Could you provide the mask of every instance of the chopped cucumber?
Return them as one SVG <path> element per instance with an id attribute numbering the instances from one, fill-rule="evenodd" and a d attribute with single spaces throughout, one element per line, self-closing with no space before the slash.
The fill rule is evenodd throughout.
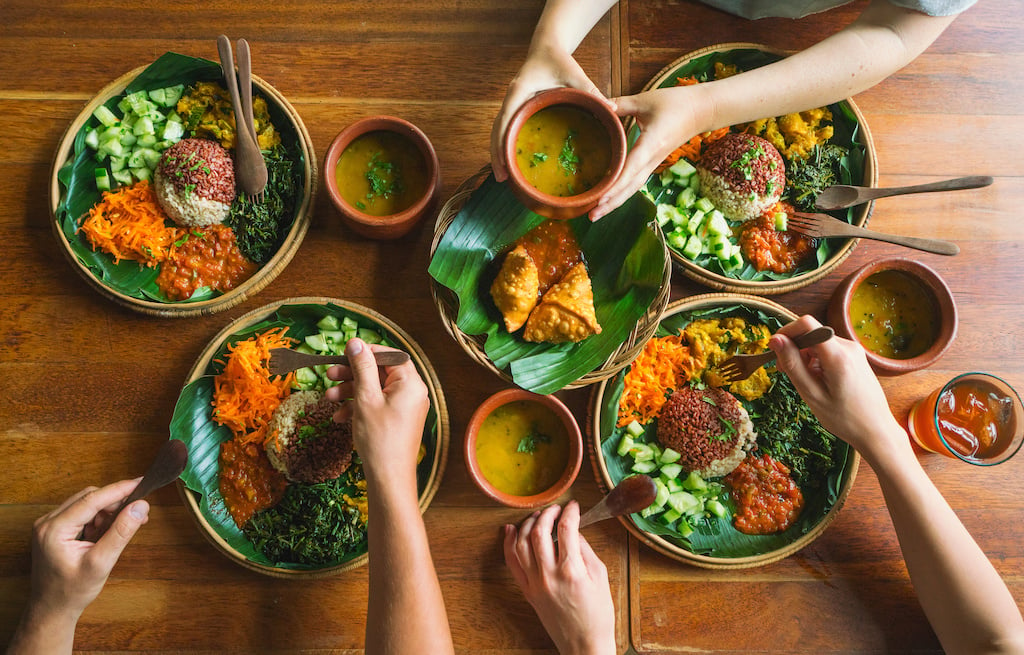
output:
<path id="1" fill-rule="evenodd" d="M 656 491 L 656 496 L 654 501 L 650 507 L 659 510 L 665 506 L 671 492 L 666 484 L 659 479 L 655 479 Z"/>
<path id="2" fill-rule="evenodd" d="M 319 378 L 313 369 L 309 368 L 302 368 L 295 371 L 295 384 L 301 389 L 310 389 L 315 386 Z"/>
<path id="3" fill-rule="evenodd" d="M 728 511 L 724 504 L 715 499 L 708 499 L 705 504 L 705 509 L 713 515 L 719 518 L 726 518 L 728 515 Z"/>
<path id="4" fill-rule="evenodd" d="M 695 167 L 688 161 L 685 159 L 681 158 L 668 168 L 669 171 L 678 178 L 688 178 L 697 172 Z"/>
<path id="5" fill-rule="evenodd" d="M 629 452 L 631 456 L 636 462 L 645 461 L 652 461 L 656 458 L 654 452 L 650 445 L 637 442 Z"/>
<path id="6" fill-rule="evenodd" d="M 332 315 L 327 315 L 317 322 L 316 326 L 320 330 L 325 330 L 334 331 L 340 329 L 340 323 L 337 317 Z"/>
<path id="7" fill-rule="evenodd" d="M 669 478 L 676 478 L 681 474 L 682 470 L 682 465 L 675 463 L 671 463 L 667 464 L 663 464 L 661 467 L 661 472 Z"/>
<path id="8" fill-rule="evenodd" d="M 670 448 L 665 448 L 659 458 L 659 462 L 662 464 L 670 464 L 680 460 L 681 454 Z"/>
<path id="9" fill-rule="evenodd" d="M 691 188 L 687 187 L 677 196 L 676 203 L 676 207 L 681 208 L 688 208 L 693 207 L 696 201 L 697 193 Z"/>
<path id="10" fill-rule="evenodd" d="M 657 469 L 657 463 L 652 460 L 642 461 L 638 460 L 632 465 L 631 470 L 638 473 L 650 473 Z"/>
<path id="11" fill-rule="evenodd" d="M 716 209 L 709 214 L 705 223 L 710 234 L 719 235 L 727 235 L 731 233 L 729 226 L 723 214 Z"/>
<path id="12" fill-rule="evenodd" d="M 670 508 L 681 514 L 688 514 L 695 510 L 702 511 L 703 507 L 703 503 L 694 495 L 686 491 L 679 491 L 670 494 L 667 502 Z"/>
<path id="13" fill-rule="evenodd" d="M 93 115 L 102 125 L 109 127 L 117 124 L 119 120 L 115 114 L 110 109 L 103 104 L 93 111 Z"/>
<path id="14" fill-rule="evenodd" d="M 663 513 L 660 517 L 662 521 L 665 525 L 670 525 L 682 517 L 682 513 L 677 511 L 673 509 L 669 509 Z"/>
<path id="15" fill-rule="evenodd" d="M 106 168 L 96 168 L 94 172 L 95 174 L 95 181 L 97 189 L 101 191 L 109 191 L 111 188 L 110 179 Z"/>
<path id="16" fill-rule="evenodd" d="M 686 479 L 682 481 L 682 484 L 685 489 L 693 491 L 698 490 L 706 490 L 708 486 L 705 480 L 696 472 L 691 472 Z"/>
<path id="17" fill-rule="evenodd" d="M 776 231 L 786 231 L 788 224 L 788 216 L 786 212 L 776 212 L 773 217 L 774 221 L 774 226 Z"/>
<path id="18" fill-rule="evenodd" d="M 644 429 L 642 425 L 637 421 L 633 420 L 626 426 L 625 431 L 631 436 L 635 438 L 638 437 L 644 433 Z"/>
<path id="19" fill-rule="evenodd" d="M 86 133 L 85 141 L 85 145 L 86 145 L 94 150 L 97 150 L 99 146 L 99 134 L 98 130 L 94 128 L 90 130 Z"/>
<path id="20" fill-rule="evenodd" d="M 618 456 L 627 456 L 629 452 L 634 446 L 634 439 L 628 434 L 624 434 L 618 445 L 617 452 Z"/>
<path id="21" fill-rule="evenodd" d="M 692 234 L 687 240 L 682 250 L 682 254 L 689 259 L 694 260 L 701 254 L 703 250 L 701 242 L 698 236 Z"/>
<path id="22" fill-rule="evenodd" d="M 323 352 L 329 349 L 328 348 L 324 336 L 318 333 L 306 336 L 305 341 L 309 347 L 318 352 Z"/>
<path id="23" fill-rule="evenodd" d="M 713 203 L 709 199 L 704 197 L 701 197 L 696 200 L 695 204 L 697 208 L 706 213 L 713 211 L 715 209 Z"/>
<path id="24" fill-rule="evenodd" d="M 357 331 L 357 337 L 369 344 L 378 344 L 382 342 L 382 338 L 378 332 L 364 328 L 359 328 Z"/>

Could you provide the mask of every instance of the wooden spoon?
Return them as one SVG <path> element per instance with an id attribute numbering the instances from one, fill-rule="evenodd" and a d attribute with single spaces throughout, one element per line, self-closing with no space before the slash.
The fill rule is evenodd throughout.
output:
<path id="1" fill-rule="evenodd" d="M 188 459 L 188 449 L 184 442 L 176 439 L 170 439 L 163 443 L 154 460 L 133 492 L 122 501 L 120 505 L 97 525 L 88 527 L 84 530 L 80 539 L 95 542 L 107 531 L 124 507 L 158 489 L 176 480 L 184 470 Z"/>
<path id="2" fill-rule="evenodd" d="M 850 185 L 836 185 L 826 188 L 816 199 L 815 206 L 819 209 L 828 211 L 846 208 L 867 202 L 879 198 L 899 195 L 929 192 L 958 190 L 984 187 L 992 184 L 993 180 L 992 176 L 970 176 L 929 183 L 902 187 L 880 188 L 862 187 Z"/>
<path id="3" fill-rule="evenodd" d="M 656 496 L 657 490 L 653 479 L 646 475 L 634 475 L 623 480 L 600 501 L 584 513 L 580 519 L 580 528 L 607 519 L 631 513 L 639 512 L 653 503 Z"/>
<path id="4" fill-rule="evenodd" d="M 240 190 L 251 198 L 258 198 L 262 202 L 262 193 L 267 183 L 268 173 L 264 159 L 254 136 L 254 128 L 247 127 L 246 116 L 239 93 L 239 87 L 232 54 L 230 41 L 226 35 L 220 35 L 217 41 L 219 54 L 226 84 L 228 88 L 236 123 L 235 136 L 235 150 L 233 154 L 236 184 Z M 249 65 L 249 59 L 246 55 L 245 62 Z"/>

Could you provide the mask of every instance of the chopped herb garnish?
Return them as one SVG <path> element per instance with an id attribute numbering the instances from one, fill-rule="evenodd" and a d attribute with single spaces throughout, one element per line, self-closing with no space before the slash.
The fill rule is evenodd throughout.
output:
<path id="1" fill-rule="evenodd" d="M 517 452 L 530 454 L 534 452 L 540 443 L 551 443 L 551 437 L 539 431 L 536 426 L 533 426 L 530 432 L 521 439 L 517 447 Z"/>
<path id="2" fill-rule="evenodd" d="M 395 168 L 393 163 L 380 160 L 381 152 L 375 152 L 367 165 L 368 169 L 365 176 L 370 185 L 370 191 L 367 195 L 367 199 L 371 199 L 375 196 L 387 199 L 393 195 L 401 193 L 403 189 L 403 183 L 400 170 Z"/>
<path id="3" fill-rule="evenodd" d="M 366 205 L 366 204 L 361 201 L 356 201 L 355 205 L 358 209 L 363 210 L 365 210 L 367 206 Z"/>
<path id="4" fill-rule="evenodd" d="M 578 169 L 579 159 L 573 144 L 573 140 L 577 135 L 576 130 L 569 130 L 567 135 L 563 143 L 561 151 L 559 155 L 559 164 L 565 172 L 565 175 L 576 174 Z"/>
<path id="5" fill-rule="evenodd" d="M 174 247 L 180 247 L 186 243 L 189 239 L 189 235 L 187 232 L 183 237 L 173 243 Z"/>
<path id="6" fill-rule="evenodd" d="M 531 167 L 535 166 L 539 163 L 547 161 L 548 157 L 547 153 L 539 152 L 534 152 L 531 158 L 530 165 Z"/>

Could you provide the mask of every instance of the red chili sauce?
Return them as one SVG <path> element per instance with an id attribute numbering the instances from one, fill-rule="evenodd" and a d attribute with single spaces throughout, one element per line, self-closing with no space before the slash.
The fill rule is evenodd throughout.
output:
<path id="1" fill-rule="evenodd" d="M 769 270 L 776 273 L 789 273 L 815 252 L 816 247 L 815 240 L 789 231 L 777 231 L 775 227 L 774 214 L 778 211 L 793 212 L 794 208 L 788 204 L 780 203 L 761 216 L 744 224 L 739 239 L 743 255 L 758 271 Z"/>
<path id="2" fill-rule="evenodd" d="M 176 247 L 170 258 L 161 265 L 161 270 L 155 283 L 167 297 L 173 300 L 185 300 L 191 297 L 195 290 L 204 286 L 223 292 L 229 291 L 250 277 L 257 270 L 257 266 L 245 258 L 237 246 L 233 229 L 221 225 L 201 228 L 190 228 L 187 242 Z"/>
<path id="3" fill-rule="evenodd" d="M 790 471 L 788 467 L 766 455 L 759 457 L 750 455 L 731 473 L 724 480 L 729 486 L 738 511 L 734 518 L 734 527 L 746 534 L 771 534 L 784 531 L 792 525 L 799 516 L 804 505 L 804 499 L 801 492 L 789 475 Z"/>
<path id="4" fill-rule="evenodd" d="M 229 512 L 239 527 L 244 526 L 256 512 L 276 505 L 282 499 L 288 483 L 283 474 L 273 468 L 261 446 L 255 443 L 242 444 L 235 439 L 221 444 L 219 460 L 220 466 L 219 488 Z"/>
<path id="5" fill-rule="evenodd" d="M 582 255 L 572 229 L 567 221 L 551 220 L 542 223 L 520 238 L 516 243 L 523 245 L 537 266 L 539 278 L 539 291 L 541 295 L 562 278 L 566 272 L 582 260 Z"/>

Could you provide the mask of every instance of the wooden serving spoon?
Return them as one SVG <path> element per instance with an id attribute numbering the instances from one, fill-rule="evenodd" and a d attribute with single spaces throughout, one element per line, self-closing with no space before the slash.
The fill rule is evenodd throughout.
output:
<path id="1" fill-rule="evenodd" d="M 623 480 L 596 504 L 584 513 L 580 519 L 580 528 L 611 518 L 640 511 L 652 504 L 656 496 L 657 490 L 653 479 L 646 475 L 634 475 Z"/>
<path id="2" fill-rule="evenodd" d="M 163 443 L 154 460 L 133 492 L 122 501 L 120 505 L 97 525 L 89 527 L 87 535 L 85 529 L 79 539 L 95 542 L 107 531 L 124 507 L 158 489 L 176 480 L 182 473 L 187 463 L 188 457 L 188 448 L 182 440 L 170 439 Z"/>
<path id="3" fill-rule="evenodd" d="M 855 206 L 875 199 L 892 196 L 928 192 L 960 190 L 985 187 L 992 184 L 993 180 L 992 176 L 970 176 L 929 183 L 909 186 L 885 188 L 862 187 L 850 185 L 834 185 L 827 188 L 816 198 L 815 206 L 819 209 L 829 211 Z"/>

